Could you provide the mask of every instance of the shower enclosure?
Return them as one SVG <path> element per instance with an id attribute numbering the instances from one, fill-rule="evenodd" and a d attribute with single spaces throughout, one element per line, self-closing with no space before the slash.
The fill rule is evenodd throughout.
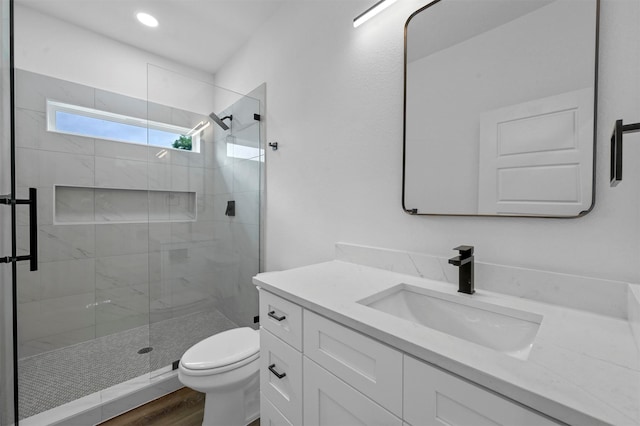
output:
<path id="1" fill-rule="evenodd" d="M 260 230 L 261 180 L 264 155 L 261 138 L 261 89 L 252 96 L 243 95 L 149 64 L 145 99 L 20 69 L 15 69 L 15 177 L 17 198 L 28 197 L 29 188 L 36 188 L 38 205 L 36 230 L 30 224 L 28 209 L 17 211 L 15 227 L 18 255 L 29 253 L 32 231 L 38 236 L 38 270 L 33 272 L 25 262 L 16 263 L 17 365 L 17 417 L 21 424 L 33 424 L 62 415 L 61 411 L 103 403 L 138 386 L 140 381 L 171 374 L 184 350 L 205 337 L 238 326 L 256 326 L 257 292 L 250 280 L 260 269 Z M 13 406 L 11 371 L 11 323 L 7 266 L 1 266 L 3 275 L 2 319 L 2 412 L 12 415 L 5 405 Z M 94 421 L 104 420 L 115 413 L 96 411 Z M 210 118 L 210 114 L 225 119 L 227 130 Z M 3 236 L 7 231 L 6 208 L 2 212 Z M 8 418 L 1 425 L 14 423 Z"/>

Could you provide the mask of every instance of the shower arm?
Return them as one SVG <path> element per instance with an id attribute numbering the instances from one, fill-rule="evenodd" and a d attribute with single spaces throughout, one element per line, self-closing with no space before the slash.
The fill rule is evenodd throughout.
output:
<path id="1" fill-rule="evenodd" d="M 228 127 L 224 121 L 224 120 L 229 119 L 231 122 L 233 119 L 233 115 L 228 115 L 222 118 L 221 118 L 216 114 L 212 112 L 209 115 L 210 118 L 224 130 L 229 130 L 229 125 Z"/>

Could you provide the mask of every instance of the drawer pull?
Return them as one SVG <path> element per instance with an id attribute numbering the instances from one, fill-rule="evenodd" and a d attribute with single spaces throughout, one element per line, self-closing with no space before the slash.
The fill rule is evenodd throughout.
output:
<path id="1" fill-rule="evenodd" d="M 275 314 L 275 311 L 270 311 L 269 313 L 268 311 L 268 316 L 278 321 L 283 321 L 286 317 L 285 315 L 279 316 Z"/>
<path id="2" fill-rule="evenodd" d="M 281 379 L 285 377 L 286 375 L 286 373 L 285 372 L 281 373 L 278 373 L 275 369 L 275 364 L 271 364 L 268 368 L 270 372 L 274 374 L 278 379 Z"/>

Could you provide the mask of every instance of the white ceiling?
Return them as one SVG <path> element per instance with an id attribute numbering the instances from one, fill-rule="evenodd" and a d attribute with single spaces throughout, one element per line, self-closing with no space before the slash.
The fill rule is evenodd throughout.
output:
<path id="1" fill-rule="evenodd" d="M 246 42 L 257 28 L 276 12 L 285 0 L 15 0 L 20 4 L 119 41 L 168 58 L 203 71 L 214 73 Z M 159 26 L 155 28 L 145 27 L 137 21 L 135 14 L 142 11 L 151 14 L 159 20 Z"/>

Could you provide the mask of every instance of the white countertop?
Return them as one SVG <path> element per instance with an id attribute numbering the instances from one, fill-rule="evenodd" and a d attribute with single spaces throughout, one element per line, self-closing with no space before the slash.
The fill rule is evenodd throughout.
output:
<path id="1" fill-rule="evenodd" d="M 628 321 L 587 312 L 476 289 L 473 296 L 457 293 L 457 288 L 450 284 L 341 261 L 333 261 L 280 272 L 260 273 L 253 282 L 264 289 L 372 337 L 409 354 L 459 375 L 557 419 L 572 425 L 610 424 L 621 425 L 640 425 L 640 356 Z M 494 304 L 532 312 L 544 316 L 528 360 L 520 360 L 493 350 L 387 314 L 355 302 L 402 283 L 409 284 Z"/>

